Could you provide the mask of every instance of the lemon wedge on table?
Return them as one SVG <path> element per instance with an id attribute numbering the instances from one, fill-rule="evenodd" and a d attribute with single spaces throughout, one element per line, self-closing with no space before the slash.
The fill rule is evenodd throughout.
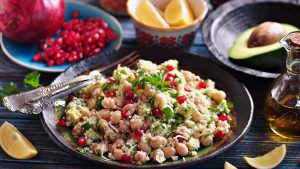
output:
<path id="1" fill-rule="evenodd" d="M 135 14 L 139 21 L 140 21 L 148 25 L 165 28 L 168 28 L 169 26 L 168 24 L 160 14 L 156 7 L 148 0 L 143 0 L 138 6 Z"/>
<path id="2" fill-rule="evenodd" d="M 237 169 L 237 168 L 228 162 L 226 161 L 224 164 L 224 169 Z"/>
<path id="3" fill-rule="evenodd" d="M 278 147 L 277 147 L 268 153 L 262 156 L 254 158 L 250 158 L 245 156 L 244 159 L 247 163 L 248 164 L 253 167 L 259 169 L 270 169 L 275 167 L 280 164 L 283 159 L 284 159 L 286 152 L 286 145 L 284 144 Z"/>
<path id="4" fill-rule="evenodd" d="M 171 0 L 171 1 L 167 6 L 165 10 L 165 14 L 164 16 L 167 22 L 172 26 L 180 26 L 187 25 L 193 22 L 194 18 L 193 13 L 187 0 Z"/>
<path id="5" fill-rule="evenodd" d="M 0 143 L 1 147 L 3 150 L 5 152 L 10 156 L 17 159 L 28 159 L 33 157 L 37 155 L 38 153 L 36 149 L 26 137 L 16 128 L 11 124 L 7 122 L 4 122 L 0 128 Z"/>

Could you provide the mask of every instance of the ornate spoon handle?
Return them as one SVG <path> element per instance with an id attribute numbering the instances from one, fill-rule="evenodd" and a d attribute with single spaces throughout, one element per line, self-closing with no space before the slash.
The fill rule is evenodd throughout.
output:
<path id="1" fill-rule="evenodd" d="M 18 110 L 24 113 L 29 114 L 35 114 L 39 113 L 38 107 L 47 103 L 51 100 L 48 99 L 62 95 L 59 94 L 63 93 L 67 93 L 69 94 L 75 91 L 71 89 L 75 88 L 82 87 L 89 84 L 94 81 L 90 76 L 86 75 L 82 75 L 70 80 L 66 82 L 56 84 L 44 87 L 41 87 L 28 92 L 26 92 L 10 96 L 4 97 L 3 101 L 3 105 L 9 109 L 11 111 L 16 111 Z M 29 105 L 29 104 L 32 104 L 31 109 Z M 37 108 L 37 111 L 32 109 Z"/>

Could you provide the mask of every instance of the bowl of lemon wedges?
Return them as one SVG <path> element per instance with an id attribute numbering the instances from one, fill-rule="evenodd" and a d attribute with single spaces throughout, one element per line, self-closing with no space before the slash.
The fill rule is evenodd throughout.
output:
<path id="1" fill-rule="evenodd" d="M 201 23 L 204 19 L 208 11 L 207 4 L 205 0 L 127 0 L 127 11 L 129 15 L 133 21 L 137 37 L 138 45 L 145 47 L 154 46 L 158 47 L 178 49 L 187 49 L 192 46 L 196 33 Z"/>

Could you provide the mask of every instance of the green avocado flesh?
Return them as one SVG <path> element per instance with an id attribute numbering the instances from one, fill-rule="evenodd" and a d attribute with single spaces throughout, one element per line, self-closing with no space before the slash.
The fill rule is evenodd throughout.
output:
<path id="1" fill-rule="evenodd" d="M 270 45 L 259 47 L 248 48 L 247 43 L 250 36 L 253 31 L 254 31 L 255 27 L 253 27 L 243 32 L 236 40 L 230 49 L 229 48 L 228 54 L 229 58 L 238 63 L 249 67 L 260 69 L 270 69 L 275 68 L 281 65 L 285 62 L 286 55 L 286 51 L 285 50 L 279 43 L 275 43 Z M 298 28 L 291 25 L 286 24 L 282 24 L 282 25 L 287 32 L 287 33 L 299 30 Z"/>

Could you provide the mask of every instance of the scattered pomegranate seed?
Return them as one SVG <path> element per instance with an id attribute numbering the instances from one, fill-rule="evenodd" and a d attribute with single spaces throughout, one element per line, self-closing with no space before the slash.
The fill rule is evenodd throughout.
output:
<path id="1" fill-rule="evenodd" d="M 130 111 L 122 111 L 121 114 L 122 118 L 128 118 L 130 113 L 128 112 Z"/>
<path id="2" fill-rule="evenodd" d="M 156 108 L 152 109 L 152 114 L 157 117 L 162 117 L 163 113 L 160 109 Z"/>
<path id="3" fill-rule="evenodd" d="M 111 98 L 115 97 L 113 93 L 106 93 L 105 95 L 107 98 Z"/>
<path id="4" fill-rule="evenodd" d="M 73 95 L 69 95 L 66 100 L 66 102 L 67 104 L 72 101 L 73 101 L 74 97 Z"/>
<path id="5" fill-rule="evenodd" d="M 125 97 L 128 99 L 133 99 L 134 98 L 134 94 L 133 90 L 129 90 L 125 92 Z"/>
<path id="6" fill-rule="evenodd" d="M 167 72 L 171 71 L 175 69 L 173 66 L 167 66 L 166 69 Z"/>
<path id="7" fill-rule="evenodd" d="M 183 89 L 187 92 L 191 92 L 192 91 L 188 88 Z"/>
<path id="8" fill-rule="evenodd" d="M 129 155 L 127 154 L 123 154 L 122 157 L 122 163 L 128 164 L 128 162 L 129 164 L 131 160 Z"/>
<path id="9" fill-rule="evenodd" d="M 78 138 L 78 145 L 82 147 L 84 147 L 85 146 L 87 142 L 84 136 L 82 136 Z"/>
<path id="10" fill-rule="evenodd" d="M 37 62 L 41 60 L 42 59 L 41 54 L 35 54 L 34 56 L 34 60 L 33 58 L 34 62 Z"/>
<path id="11" fill-rule="evenodd" d="M 200 80 L 197 87 L 198 87 L 198 89 L 206 88 L 206 84 L 204 80 Z"/>
<path id="12" fill-rule="evenodd" d="M 64 118 L 60 118 L 58 122 L 58 126 L 63 127 L 67 126 L 66 125 L 66 120 Z"/>
<path id="13" fill-rule="evenodd" d="M 221 115 L 217 118 L 222 121 L 227 121 L 228 119 L 229 118 L 225 115 Z"/>
<path id="14" fill-rule="evenodd" d="M 144 130 L 140 129 L 138 129 L 134 131 L 135 136 L 140 138 L 141 137 L 143 136 L 144 132 Z"/>
<path id="15" fill-rule="evenodd" d="M 179 142 L 181 143 L 187 140 L 183 137 L 179 135 L 177 136 L 179 137 L 176 137 L 178 141 Z"/>
<path id="16" fill-rule="evenodd" d="M 115 83 L 117 80 L 113 77 L 109 77 L 108 80 L 109 83 Z"/>
<path id="17" fill-rule="evenodd" d="M 185 102 L 187 98 L 184 96 L 179 96 L 177 99 L 178 103 L 181 104 Z"/>
<path id="18" fill-rule="evenodd" d="M 35 62 L 44 61 L 48 66 L 59 65 L 63 64 L 67 62 L 73 63 L 97 54 L 101 52 L 113 39 L 117 38 L 117 36 L 113 30 L 114 29 L 109 28 L 107 23 L 103 19 L 90 17 L 85 20 L 79 19 L 80 15 L 79 11 L 75 10 L 72 15 L 72 19 L 70 21 L 64 22 L 61 28 L 58 32 L 55 40 L 49 37 L 44 40 L 40 42 L 40 48 L 42 51 L 41 55 L 42 55 L 41 59 L 34 57 L 33 61 Z M 59 52 L 60 57 L 56 57 Z M 65 52 L 67 54 L 61 54 Z"/>
<path id="19" fill-rule="evenodd" d="M 132 104 L 133 102 L 133 100 L 125 100 L 123 104 L 123 107 L 129 104 Z"/>
<path id="20" fill-rule="evenodd" d="M 165 79 L 166 82 L 170 82 L 171 85 L 174 81 L 175 77 L 175 76 L 171 74 L 167 74 L 166 78 Z"/>
<path id="21" fill-rule="evenodd" d="M 78 10 L 75 10 L 72 15 L 72 16 L 74 19 L 79 17 L 80 13 Z"/>
<path id="22" fill-rule="evenodd" d="M 138 77 L 138 75 L 135 71 L 134 74 L 135 79 L 139 78 Z"/>
<path id="23" fill-rule="evenodd" d="M 175 85 L 173 83 L 172 85 L 171 83 L 170 88 L 175 89 L 177 89 Z"/>
<path id="24" fill-rule="evenodd" d="M 138 82 L 137 87 L 138 89 L 142 89 L 142 85 L 139 83 Z"/>
<path id="25" fill-rule="evenodd" d="M 224 132 L 220 131 L 219 132 L 215 134 L 215 136 L 216 140 L 220 140 L 225 136 Z"/>

